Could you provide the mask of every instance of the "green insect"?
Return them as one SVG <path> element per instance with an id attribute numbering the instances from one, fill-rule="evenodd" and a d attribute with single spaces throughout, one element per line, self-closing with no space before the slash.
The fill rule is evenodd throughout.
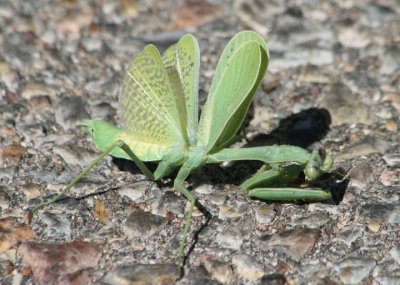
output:
<path id="1" fill-rule="evenodd" d="M 327 190 L 290 187 L 291 183 L 303 172 L 308 180 L 312 181 L 330 169 L 333 163 L 332 155 L 321 155 L 319 148 L 311 153 L 301 148 L 288 145 L 233 149 L 228 147 L 238 140 L 236 134 L 241 125 L 268 66 L 269 54 L 264 40 L 256 33 L 249 31 L 243 31 L 234 36 L 225 49 L 218 64 L 204 108 L 198 121 L 198 83 L 200 58 L 197 40 L 191 35 L 186 35 L 180 39 L 178 43 L 172 46 L 161 56 L 154 45 L 147 45 L 143 51 L 136 54 L 126 73 L 119 98 L 121 129 L 105 121 L 89 120 L 84 122 L 83 127 L 93 138 L 94 142 L 103 153 L 91 164 L 56 197 L 49 202 L 39 205 L 34 211 L 41 207 L 55 202 L 63 195 L 97 163 L 107 155 L 132 160 L 149 179 L 158 180 L 180 167 L 174 182 L 174 187 L 190 201 L 190 207 L 178 254 L 178 275 L 180 275 L 182 256 L 195 202 L 195 198 L 182 183 L 191 172 L 207 163 L 217 163 L 236 160 L 260 160 L 267 164 L 257 174 L 242 184 L 244 191 L 252 197 L 270 200 L 321 200 L 331 198 L 331 193 Z M 160 163 L 153 174 L 142 161 L 151 161 Z"/>

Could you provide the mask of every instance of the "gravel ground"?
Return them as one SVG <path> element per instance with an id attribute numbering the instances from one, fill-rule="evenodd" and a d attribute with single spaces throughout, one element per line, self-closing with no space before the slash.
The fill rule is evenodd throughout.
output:
<path id="1" fill-rule="evenodd" d="M 399 150 L 400 78 L 400 6 L 397 0 L 363 1 L 347 0 L 335 1 L 313 0 L 283 1 L 207 1 L 198 0 L 176 1 L 88 1 L 70 0 L 48 1 L 0 1 L 0 121 L 0 279 L 2 284 L 175 284 L 175 264 L 188 206 L 188 201 L 172 188 L 173 175 L 156 183 L 147 180 L 131 162 L 107 157 L 97 165 L 60 201 L 32 215 L 30 209 L 61 191 L 86 166 L 100 154 L 89 136 L 79 129 L 78 122 L 86 118 L 101 119 L 117 124 L 117 97 L 124 70 L 134 53 L 152 42 L 162 51 L 188 32 L 198 37 L 201 51 L 200 101 L 204 102 L 219 56 L 229 39 L 240 30 L 253 29 L 266 39 L 271 55 L 270 65 L 246 123 L 246 130 L 250 145 L 291 144 L 310 149 L 320 145 L 335 157 L 335 164 L 324 185 L 332 190 L 333 198 L 319 203 L 272 203 L 249 199 L 238 185 L 261 165 L 251 162 L 207 166 L 190 176 L 188 184 L 202 206 L 194 212 L 185 253 L 184 276 L 176 284 L 400 284 L 400 154 Z"/>

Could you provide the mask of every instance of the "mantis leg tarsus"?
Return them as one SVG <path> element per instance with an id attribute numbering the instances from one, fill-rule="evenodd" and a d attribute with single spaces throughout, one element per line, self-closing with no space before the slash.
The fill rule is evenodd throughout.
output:
<path id="1" fill-rule="evenodd" d="M 192 215 L 194 208 L 195 203 L 196 201 L 194 195 L 191 194 L 180 181 L 175 180 L 174 184 L 175 188 L 187 198 L 190 202 L 190 206 L 188 214 L 186 221 L 186 223 L 180 245 L 178 256 L 178 263 L 177 261 L 178 267 L 178 278 L 180 278 L 182 274 L 182 267 L 181 262 L 182 264 L 183 253 L 187 235 L 189 230 Z"/>

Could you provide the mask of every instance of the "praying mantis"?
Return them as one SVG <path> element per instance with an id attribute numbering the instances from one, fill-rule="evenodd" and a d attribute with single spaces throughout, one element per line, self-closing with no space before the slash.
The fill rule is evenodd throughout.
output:
<path id="1" fill-rule="evenodd" d="M 131 64 L 127 69 L 119 97 L 120 128 L 105 121 L 95 120 L 87 120 L 82 123 L 82 128 L 90 134 L 102 154 L 76 177 L 63 191 L 52 200 L 38 206 L 34 210 L 55 202 L 86 174 L 91 168 L 107 155 L 132 160 L 149 180 L 158 180 L 170 174 L 180 166 L 173 186 L 191 202 L 178 253 L 178 275 L 181 276 L 181 264 L 186 240 L 196 199 L 183 184 L 191 172 L 208 163 L 243 160 L 258 160 L 265 163 L 258 173 L 244 182 L 241 186 L 249 196 L 267 200 L 323 200 L 332 197 L 329 190 L 293 187 L 291 182 L 297 179 L 302 172 L 309 181 L 313 181 L 332 167 L 333 159 L 331 155 L 326 155 L 318 148 L 311 152 L 296 146 L 280 145 L 246 148 L 228 148 L 239 138 L 235 135 L 240 127 L 266 71 L 269 61 L 269 54 L 265 41 L 257 34 L 251 31 L 244 31 L 235 35 L 230 41 L 221 55 L 203 111 L 198 120 L 198 84 L 200 60 L 199 47 L 196 39 L 191 35 L 186 35 L 168 49 L 161 56 L 155 45 L 149 45 L 135 55 Z M 159 162 L 154 173 L 149 170 L 144 162 Z"/>

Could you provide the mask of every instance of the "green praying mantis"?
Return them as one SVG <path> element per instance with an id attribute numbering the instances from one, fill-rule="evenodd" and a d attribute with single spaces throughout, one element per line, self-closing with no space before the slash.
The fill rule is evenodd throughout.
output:
<path id="1" fill-rule="evenodd" d="M 220 163 L 226 161 L 249 160 L 258 160 L 266 163 L 259 172 L 241 185 L 244 191 L 252 197 L 269 200 L 323 200 L 331 197 L 330 191 L 321 189 L 299 188 L 292 186 L 291 182 L 297 179 L 302 172 L 309 181 L 313 181 L 331 168 L 333 161 L 332 155 L 323 155 L 319 148 L 310 153 L 299 147 L 286 145 L 245 148 L 227 148 L 238 140 L 236 134 L 242 123 L 265 73 L 269 62 L 269 54 L 265 41 L 257 34 L 251 31 L 244 31 L 235 35 L 225 48 L 219 61 L 203 111 L 198 120 L 198 84 L 200 60 L 198 41 L 191 35 L 186 35 L 164 52 L 162 56 L 154 45 L 149 45 L 136 54 L 126 73 L 119 97 L 119 105 L 121 128 L 101 120 L 87 120 L 82 123 L 83 129 L 91 135 L 95 144 L 103 153 L 60 193 L 52 200 L 36 207 L 34 211 L 41 207 L 55 202 L 86 174 L 91 168 L 107 155 L 132 160 L 150 180 L 159 180 L 180 167 L 173 186 L 191 202 L 178 254 L 178 275 L 180 275 L 183 252 L 196 199 L 183 184 L 191 172 L 208 163 Z M 143 162 L 159 162 L 153 174 Z"/>

